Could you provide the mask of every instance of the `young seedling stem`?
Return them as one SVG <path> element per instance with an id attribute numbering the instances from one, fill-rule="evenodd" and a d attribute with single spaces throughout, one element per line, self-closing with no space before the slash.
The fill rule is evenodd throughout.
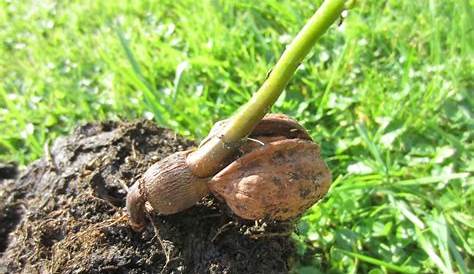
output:
<path id="1" fill-rule="evenodd" d="M 212 138 L 196 151 L 189 156 L 187 162 L 195 175 L 201 177 L 207 177 L 213 175 L 229 163 L 229 160 L 242 140 L 248 136 L 257 124 L 270 109 L 286 86 L 297 68 L 316 42 L 339 17 L 348 4 L 352 4 L 352 1 L 338 0 L 325 0 L 320 7 L 310 19 L 286 49 L 259 90 L 255 93 L 248 103 L 241 107 L 219 134 Z"/>

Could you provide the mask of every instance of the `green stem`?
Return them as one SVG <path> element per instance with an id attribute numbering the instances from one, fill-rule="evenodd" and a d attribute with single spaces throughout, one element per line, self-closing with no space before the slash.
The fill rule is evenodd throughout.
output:
<path id="1" fill-rule="evenodd" d="M 231 119 L 218 138 L 213 138 L 189 156 L 188 163 L 196 175 L 203 177 L 211 176 L 217 172 L 226 165 L 230 157 L 234 152 L 235 144 L 239 144 L 243 138 L 249 135 L 255 126 L 269 110 L 284 89 L 297 68 L 319 38 L 323 35 L 333 22 L 337 20 L 345 8 L 346 0 L 325 0 L 321 6 L 305 25 L 292 42 L 286 49 L 271 72 L 269 76 L 260 88 L 253 96 L 250 101 L 241 108 Z"/>

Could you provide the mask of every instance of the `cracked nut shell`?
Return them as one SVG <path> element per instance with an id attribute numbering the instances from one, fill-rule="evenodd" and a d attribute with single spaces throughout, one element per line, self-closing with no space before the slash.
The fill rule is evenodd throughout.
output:
<path id="1" fill-rule="evenodd" d="M 259 219 L 288 220 L 297 217 L 323 197 L 329 188 L 331 180 L 331 174 L 325 162 L 321 159 L 318 146 L 311 141 L 300 139 L 286 139 L 280 140 L 276 139 L 244 155 L 222 170 L 212 178 L 208 185 L 211 192 L 218 197 L 224 200 L 233 212 L 241 218 L 253 220 Z"/>

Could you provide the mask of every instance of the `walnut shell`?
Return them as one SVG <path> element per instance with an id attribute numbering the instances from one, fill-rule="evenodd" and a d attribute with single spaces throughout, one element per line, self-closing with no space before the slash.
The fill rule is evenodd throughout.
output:
<path id="1" fill-rule="evenodd" d="M 272 113 L 265 115 L 262 119 L 253 130 L 249 137 L 253 138 L 257 138 L 263 136 L 283 136 L 289 139 L 296 138 L 301 139 L 312 140 L 310 136 L 304 127 L 300 125 L 297 121 L 284 114 L 276 113 Z"/>
<path id="2" fill-rule="evenodd" d="M 311 141 L 299 139 L 284 139 L 268 143 L 244 155 L 230 164 L 213 177 L 208 185 L 211 192 L 218 197 L 224 200 L 234 213 L 242 218 L 253 220 L 260 219 L 287 220 L 297 217 L 322 197 L 328 191 L 331 180 L 331 173 L 319 154 L 319 147 Z"/>
<path id="3" fill-rule="evenodd" d="M 284 114 L 277 114 L 271 113 L 264 116 L 255 127 L 249 137 L 254 138 L 265 136 L 271 137 L 272 136 L 282 136 L 288 138 L 297 138 L 302 139 L 311 140 L 311 138 L 305 129 L 295 120 L 291 118 Z M 201 142 L 199 146 L 201 146 L 217 135 L 221 134 L 230 119 L 227 119 L 216 122 L 210 131 L 207 137 Z"/>
<path id="4" fill-rule="evenodd" d="M 150 203 L 154 210 L 162 214 L 172 214 L 180 212 L 195 205 L 201 199 L 209 193 L 207 186 L 208 178 L 199 178 L 193 175 L 186 162 L 186 157 L 192 151 L 188 151 L 178 152 L 171 155 L 154 164 L 143 174 L 139 188 L 144 200 Z"/>

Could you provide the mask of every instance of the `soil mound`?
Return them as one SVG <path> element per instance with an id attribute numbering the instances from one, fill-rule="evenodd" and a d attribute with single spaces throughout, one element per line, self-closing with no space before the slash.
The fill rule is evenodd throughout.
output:
<path id="1" fill-rule="evenodd" d="M 0 179 L 0 250 L 2 256 L 0 260 L 0 273 L 206 273 L 287 273 L 294 248 L 288 234 L 292 224 L 250 223 L 225 214 L 225 206 L 208 196 L 193 208 L 172 216 L 160 216 L 154 213 L 148 215 L 151 221 L 143 233 L 136 233 L 129 228 L 125 209 L 126 186 L 131 186 L 150 165 L 172 153 L 191 147 L 194 143 L 176 135 L 172 131 L 157 127 L 151 122 L 140 121 L 132 123 L 110 122 L 95 124 L 87 124 L 76 129 L 72 135 L 57 140 L 43 158 L 33 163 L 15 180 Z"/>

